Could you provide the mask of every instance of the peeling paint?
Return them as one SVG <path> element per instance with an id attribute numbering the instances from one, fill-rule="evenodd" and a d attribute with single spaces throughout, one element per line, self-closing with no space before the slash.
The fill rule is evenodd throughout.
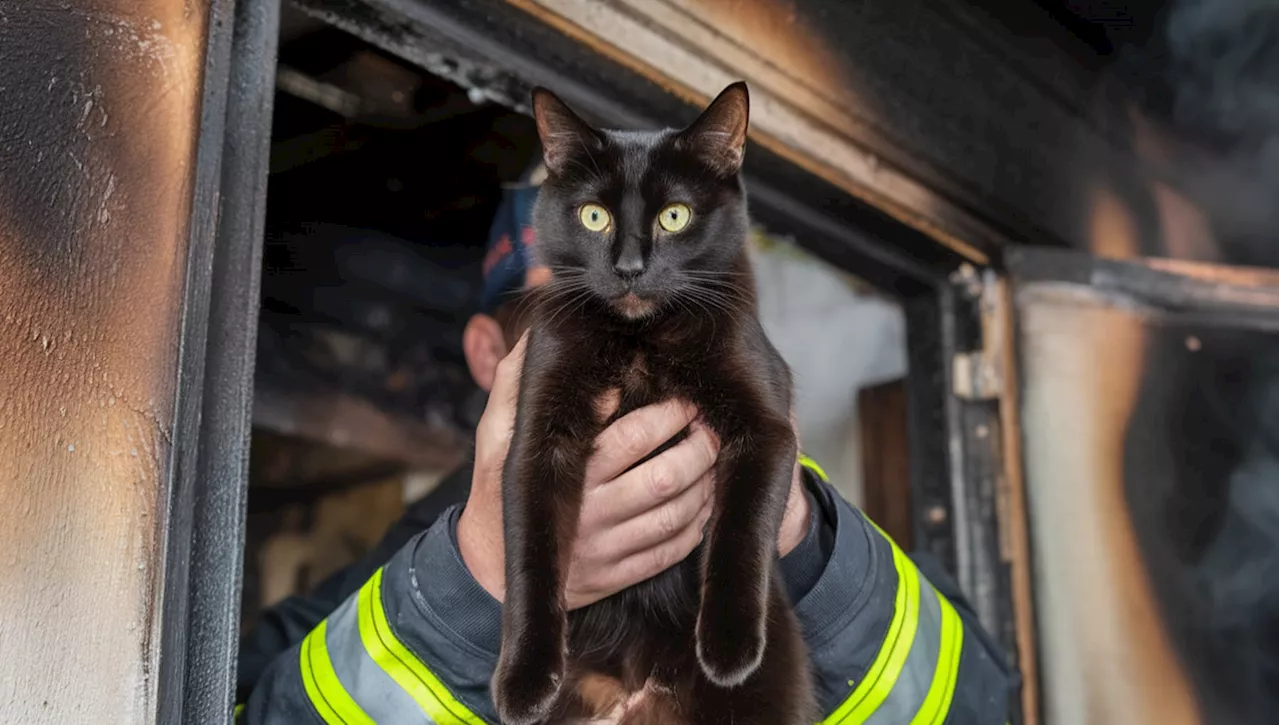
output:
<path id="1" fill-rule="evenodd" d="M 0 530 L 0 636 L 7 656 L 0 660 L 0 699 L 12 721 L 40 723 L 89 722 L 114 724 L 154 722 L 157 607 L 173 423 L 185 252 L 207 2 L 195 2 L 192 14 L 166 0 L 77 0 L 0 0 L 0 90 L 0 168 L 22 169 L 22 175 L 0 175 L 0 462 L 0 493 L 22 515 Z M 65 597 L 67 586 L 99 594 L 91 598 Z"/>

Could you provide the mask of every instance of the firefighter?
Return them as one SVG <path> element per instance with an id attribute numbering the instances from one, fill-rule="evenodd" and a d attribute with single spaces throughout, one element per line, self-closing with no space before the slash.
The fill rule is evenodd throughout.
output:
<path id="1" fill-rule="evenodd" d="M 327 580 L 310 596 L 289 598 L 266 613 L 241 644 L 237 720 L 248 725 L 324 723 L 498 723 L 488 688 L 499 650 L 503 573 L 500 480 L 513 422 L 522 346 L 521 290 L 544 281 L 545 271 L 529 265 L 530 218 L 538 171 L 507 191 L 492 230 L 484 267 L 484 311 L 467 322 L 463 347 L 474 380 L 491 395 L 476 432 L 475 458 L 411 508 L 368 556 Z M 837 492 L 817 463 L 800 457 L 778 542 L 779 568 L 808 644 L 822 723 L 1005 723 L 1015 679 L 948 577 L 928 560 L 912 560 Z M 696 412 L 675 401 L 632 411 L 601 433 L 588 473 L 574 562 L 566 581 L 567 606 L 582 607 L 647 578 L 685 557 L 698 544 L 717 443 L 709 434 L 697 434 L 628 472 L 629 467 L 686 426 Z M 591 494 L 607 483 L 608 495 Z"/>

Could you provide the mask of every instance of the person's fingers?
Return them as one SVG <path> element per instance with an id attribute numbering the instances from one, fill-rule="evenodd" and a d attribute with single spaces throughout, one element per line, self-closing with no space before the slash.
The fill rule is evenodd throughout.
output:
<path id="1" fill-rule="evenodd" d="M 712 488 L 712 478 L 709 472 L 698 479 L 695 484 L 669 500 L 637 516 L 606 529 L 600 529 L 591 537 L 582 541 L 583 546 L 591 547 L 594 559 L 606 562 L 616 562 L 643 550 L 655 547 L 678 534 L 701 515 L 711 498 Z"/>
<path id="2" fill-rule="evenodd" d="M 517 399 L 519 387 L 519 380 L 527 347 L 528 333 L 526 332 L 507 355 L 498 363 L 495 374 L 494 382 L 490 392 L 489 404 L 486 408 L 495 404 L 501 406 L 510 407 L 513 415 Z"/>
<path id="3" fill-rule="evenodd" d="M 494 382 L 479 425 L 478 434 L 494 431 L 508 435 L 513 425 L 518 397 L 520 377 L 527 346 L 527 334 L 520 339 L 512 350 L 498 363 L 495 373 Z"/>
<path id="4" fill-rule="evenodd" d="M 604 597 L 657 575 L 686 558 L 696 547 L 703 538 L 703 529 L 711 514 L 711 506 L 706 506 L 698 517 L 677 534 L 658 545 L 635 553 L 625 558 L 605 572 L 605 577 L 598 586 L 600 590 L 607 592 Z"/>
<path id="5" fill-rule="evenodd" d="M 473 476 L 473 489 L 476 480 L 497 486 L 501 466 L 505 461 L 514 427 L 520 379 L 527 343 L 527 333 L 497 366 L 494 381 L 485 409 L 477 426 L 475 442 L 476 448 L 475 466 L 476 470 Z"/>
<path id="6" fill-rule="evenodd" d="M 714 436 L 705 426 L 695 425 L 685 440 L 607 484 L 586 490 L 579 531 L 590 531 L 619 524 L 645 513 L 682 494 L 711 469 L 718 454 L 718 444 Z"/>
<path id="7" fill-rule="evenodd" d="M 620 418 L 602 432 L 595 441 L 595 452 L 588 461 L 585 481 L 590 485 L 612 480 L 628 468 L 660 446 L 692 422 L 696 414 L 696 409 L 684 401 L 670 400 L 635 410 Z"/>

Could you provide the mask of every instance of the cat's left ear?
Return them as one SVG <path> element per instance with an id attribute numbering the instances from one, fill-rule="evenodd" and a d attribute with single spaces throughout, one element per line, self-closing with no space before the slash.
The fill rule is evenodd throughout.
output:
<path id="1" fill-rule="evenodd" d="M 749 97 L 746 82 L 737 82 L 724 89 L 695 122 L 679 134 L 677 144 L 681 149 L 698 156 L 718 174 L 727 177 L 738 173 L 743 163 L 749 115 Z"/>

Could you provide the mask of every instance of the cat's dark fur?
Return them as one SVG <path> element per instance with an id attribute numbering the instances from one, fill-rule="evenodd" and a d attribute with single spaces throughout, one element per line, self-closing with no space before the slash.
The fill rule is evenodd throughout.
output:
<path id="1" fill-rule="evenodd" d="M 540 192 L 534 219 L 538 259 L 552 268 L 552 281 L 539 291 L 523 371 L 516 424 L 504 475 L 506 578 L 501 656 L 493 682 L 495 705 L 508 725 L 573 722 L 602 714 L 630 698 L 622 723 L 794 725 L 813 722 L 807 657 L 795 618 L 775 572 L 776 544 L 798 450 L 789 415 L 792 394 L 789 370 L 760 327 L 746 246 L 749 226 L 740 174 L 749 106 L 744 83 L 727 88 L 693 125 L 681 131 L 624 132 L 592 130 L 549 91 L 535 90 L 533 104 L 549 175 Z M 595 438 L 613 418 L 669 397 L 689 400 L 721 441 L 713 512 L 703 544 L 688 558 L 660 575 L 566 616 L 563 586 L 581 499 L 585 466 Z M 673 201 L 692 208 L 691 222 L 677 234 L 661 230 L 656 216 Z M 592 232 L 579 219 L 587 203 L 603 205 L 613 217 L 609 228 Z M 600 420 L 595 401 L 615 388 L 621 391 L 621 408 L 608 420 Z"/>

